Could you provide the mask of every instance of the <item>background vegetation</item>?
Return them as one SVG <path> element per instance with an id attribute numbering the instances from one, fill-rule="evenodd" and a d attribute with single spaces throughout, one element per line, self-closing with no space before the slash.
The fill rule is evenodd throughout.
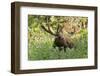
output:
<path id="1" fill-rule="evenodd" d="M 52 16 L 36 15 L 28 15 L 28 60 L 42 60 L 59 59 L 72 59 L 83 58 L 87 58 L 88 56 L 88 52 L 87 50 L 88 46 L 87 39 L 88 41 L 87 37 L 88 39 L 87 35 L 88 37 L 87 33 L 88 35 L 87 29 L 88 19 L 87 17 L 83 17 L 67 16 Z M 66 51 L 65 53 L 62 49 L 62 51 L 60 51 L 56 48 L 51 47 L 53 46 L 53 42 L 55 38 L 55 37 L 44 31 L 41 27 L 41 25 L 43 25 L 47 26 L 48 23 L 52 28 L 54 32 L 56 32 L 57 26 L 59 23 L 61 27 L 62 26 L 64 25 L 64 21 L 66 21 L 66 27 L 64 27 L 64 30 L 66 33 L 72 30 L 73 30 L 72 26 L 73 28 L 74 26 L 74 34 L 69 34 L 71 39 L 72 39 L 75 47 L 71 49 L 69 48 L 66 49 Z M 48 17 L 49 19 L 49 20 L 47 19 Z"/>

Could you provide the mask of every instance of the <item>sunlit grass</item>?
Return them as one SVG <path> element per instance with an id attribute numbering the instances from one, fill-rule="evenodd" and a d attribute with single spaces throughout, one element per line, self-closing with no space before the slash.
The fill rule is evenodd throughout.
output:
<path id="1" fill-rule="evenodd" d="M 37 41 L 37 39 L 32 41 L 30 44 L 29 42 L 30 46 L 28 48 L 28 60 L 45 60 L 60 59 L 72 59 L 83 58 L 87 58 L 88 57 L 88 53 L 87 48 L 88 48 L 87 41 L 87 32 L 83 33 L 84 32 L 83 30 L 82 34 L 83 32 L 82 36 L 74 43 L 75 45 L 75 47 L 71 49 L 69 48 L 66 49 L 66 51 L 65 53 L 62 49 L 60 52 L 57 48 L 54 48 L 52 47 L 53 41 L 54 38 L 50 36 L 49 35 L 45 37 L 45 34 L 42 38 L 44 39 L 38 39 Z"/>

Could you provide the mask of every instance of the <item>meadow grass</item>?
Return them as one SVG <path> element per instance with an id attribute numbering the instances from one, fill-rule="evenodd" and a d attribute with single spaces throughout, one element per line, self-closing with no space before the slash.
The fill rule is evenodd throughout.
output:
<path id="1" fill-rule="evenodd" d="M 36 40 L 38 41 L 34 40 L 30 45 L 30 47 L 28 47 L 28 60 L 47 60 L 62 59 L 72 59 L 87 58 L 88 57 L 88 53 L 87 48 L 88 50 L 87 39 L 87 34 L 83 35 L 81 35 L 83 36 L 79 38 L 75 43 L 75 47 L 71 49 L 70 48 L 66 48 L 66 49 L 65 53 L 64 50 L 59 51 L 58 48 L 54 48 L 52 47 L 53 43 L 53 39 L 55 38 L 53 38 L 49 36 L 48 35 L 45 39 L 44 37 L 43 40 Z"/>

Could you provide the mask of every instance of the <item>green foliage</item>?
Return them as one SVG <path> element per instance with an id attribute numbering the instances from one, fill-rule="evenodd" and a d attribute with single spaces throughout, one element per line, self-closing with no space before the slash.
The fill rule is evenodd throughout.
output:
<path id="1" fill-rule="evenodd" d="M 88 56 L 87 52 L 88 44 L 87 39 L 88 41 L 87 37 L 88 39 L 87 35 L 88 36 L 87 28 L 81 28 L 80 32 L 77 34 L 73 35 L 74 41 L 73 40 L 75 47 L 71 49 L 69 48 L 66 49 L 66 52 L 62 51 L 64 50 L 60 51 L 59 51 L 57 47 L 56 49 L 51 46 L 53 46 L 53 42 L 55 37 L 51 35 L 46 32 L 44 32 L 44 31 L 41 27 L 41 25 L 45 25 L 46 27 L 46 24 L 50 24 L 50 25 L 56 33 L 57 26 L 59 23 L 62 27 L 64 20 L 69 21 L 73 22 L 71 23 L 76 23 L 81 25 L 81 22 L 85 22 L 83 23 L 87 22 L 87 17 L 72 17 L 74 16 L 69 17 L 59 16 L 45 16 L 33 15 L 29 15 L 28 18 L 28 60 L 46 60 L 50 59 L 48 60 L 57 59 L 70 59 L 83 58 L 87 58 Z M 48 17 L 48 21 L 47 18 L 47 17 Z"/>

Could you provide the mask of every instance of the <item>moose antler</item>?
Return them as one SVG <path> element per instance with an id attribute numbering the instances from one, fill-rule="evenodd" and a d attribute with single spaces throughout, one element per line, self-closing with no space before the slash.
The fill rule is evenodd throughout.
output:
<path id="1" fill-rule="evenodd" d="M 51 29 L 49 22 L 48 24 L 48 19 L 49 17 L 47 15 L 47 29 L 46 26 L 43 25 L 41 26 L 44 30 L 52 35 L 56 36 L 55 32 L 54 34 L 52 27 Z"/>
<path id="2" fill-rule="evenodd" d="M 48 26 L 48 30 L 44 25 L 40 26 L 47 32 L 51 34 L 52 35 L 56 36 L 57 35 L 52 32 L 54 31 L 51 31 L 49 24 Z"/>

